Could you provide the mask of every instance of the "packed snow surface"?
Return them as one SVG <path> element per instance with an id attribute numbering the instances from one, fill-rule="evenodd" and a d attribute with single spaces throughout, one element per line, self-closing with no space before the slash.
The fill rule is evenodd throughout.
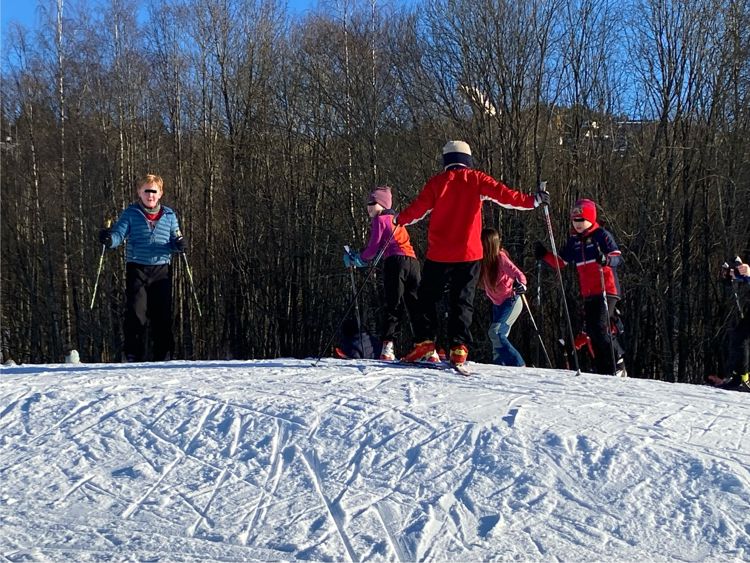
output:
<path id="1" fill-rule="evenodd" d="M 368 361 L 278 359 L 261 361 L 16 366 L 0 369 L 0 557 L 9 560 L 115 560 L 152 561 L 237 560 L 435 561 L 456 560 L 750 560 L 750 395 L 695 386 L 537 369 L 506 368 L 471 363 L 471 378 L 451 372 Z"/>

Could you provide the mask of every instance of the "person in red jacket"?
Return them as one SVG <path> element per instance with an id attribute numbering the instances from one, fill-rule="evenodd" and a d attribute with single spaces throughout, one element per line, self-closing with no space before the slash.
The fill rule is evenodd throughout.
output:
<path id="1" fill-rule="evenodd" d="M 525 194 L 509 188 L 485 173 L 474 169 L 470 146 L 464 141 L 449 141 L 442 149 L 444 171 L 430 178 L 414 201 L 393 219 L 398 225 L 409 226 L 431 215 L 428 230 L 428 247 L 418 294 L 417 314 L 413 320 L 416 343 L 414 349 L 404 357 L 404 361 L 421 361 L 432 356 L 435 350 L 435 332 L 437 324 L 437 306 L 447 279 L 449 292 L 448 331 L 451 363 L 462 364 L 466 361 L 472 340 L 470 329 L 473 313 L 473 301 L 483 255 L 481 239 L 482 219 L 481 210 L 484 201 L 490 201 L 508 209 L 531 210 L 549 201 L 549 193 L 539 190 L 536 195 Z"/>

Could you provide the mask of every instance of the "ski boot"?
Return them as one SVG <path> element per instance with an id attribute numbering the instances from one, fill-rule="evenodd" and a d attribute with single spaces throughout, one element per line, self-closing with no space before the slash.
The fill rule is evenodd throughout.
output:
<path id="1" fill-rule="evenodd" d="M 391 361 L 395 361 L 394 345 L 392 341 L 384 341 L 383 343 L 382 350 L 380 356 L 380 360 Z"/>
<path id="2" fill-rule="evenodd" d="M 432 340 L 426 340 L 416 344 L 412 351 L 402 358 L 402 361 L 407 362 L 415 362 L 430 361 L 430 359 L 435 353 L 435 342 Z"/>
<path id="3" fill-rule="evenodd" d="M 468 349 L 465 345 L 461 344 L 452 347 L 450 353 L 450 361 L 451 365 L 457 366 L 461 366 L 465 363 L 468 356 Z"/>

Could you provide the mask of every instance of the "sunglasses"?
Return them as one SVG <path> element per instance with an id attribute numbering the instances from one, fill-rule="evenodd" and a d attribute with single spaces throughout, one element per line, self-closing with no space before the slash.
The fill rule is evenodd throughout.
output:
<path id="1" fill-rule="evenodd" d="M 146 193 L 153 194 L 157 194 L 158 192 L 158 190 L 151 189 L 147 189 L 143 191 Z"/>
<path id="2" fill-rule="evenodd" d="M 586 219 L 584 218 L 572 218 L 572 221 L 577 223 L 581 223 L 586 221 Z"/>
<path id="3" fill-rule="evenodd" d="M 377 202 L 371 201 L 373 202 L 369 202 L 368 201 L 367 206 L 372 206 L 377 205 Z"/>

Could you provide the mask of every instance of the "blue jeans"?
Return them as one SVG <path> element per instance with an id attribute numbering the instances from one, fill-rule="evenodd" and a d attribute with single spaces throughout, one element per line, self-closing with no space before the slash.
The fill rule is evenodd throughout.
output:
<path id="1" fill-rule="evenodd" d="M 508 366 L 524 366 L 525 362 L 519 353 L 507 338 L 513 324 L 517 319 L 521 312 L 523 306 L 522 301 L 518 296 L 514 296 L 507 299 L 499 305 L 492 304 L 492 323 L 489 328 L 488 333 L 493 349 L 493 363 Z"/>

